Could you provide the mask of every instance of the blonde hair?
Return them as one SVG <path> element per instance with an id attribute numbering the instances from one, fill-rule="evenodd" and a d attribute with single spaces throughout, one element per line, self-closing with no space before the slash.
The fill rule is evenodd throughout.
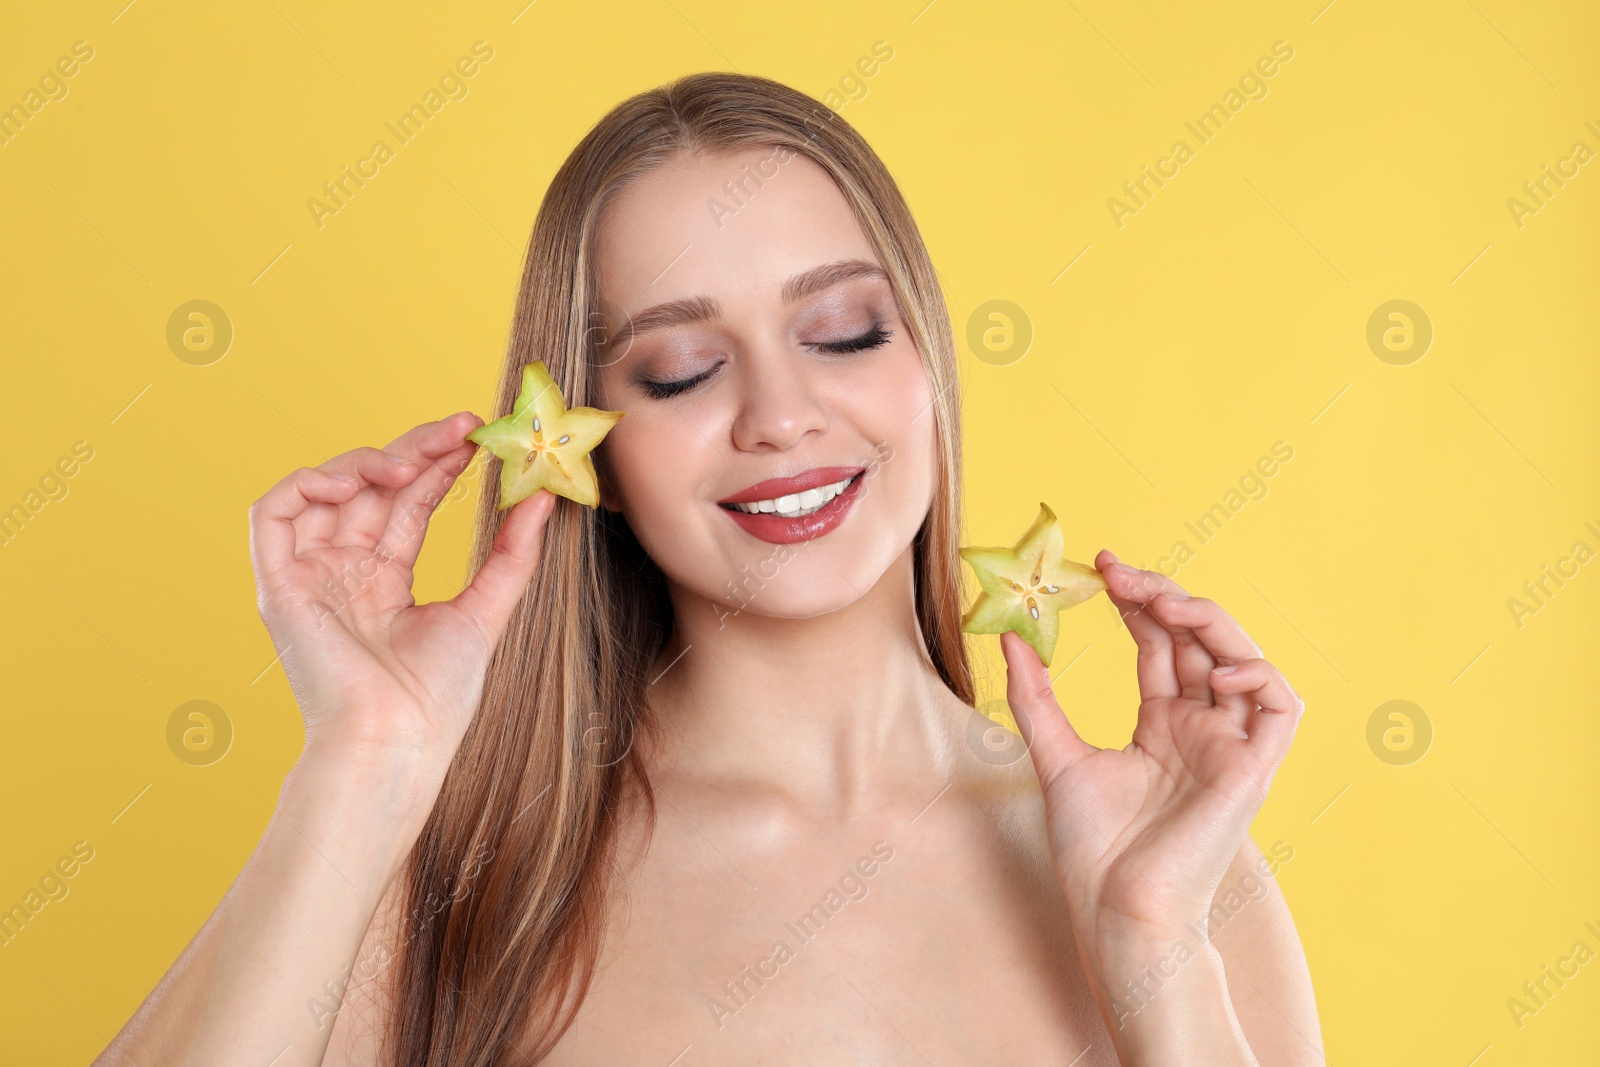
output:
<path id="1" fill-rule="evenodd" d="M 409 1067 L 488 1067 L 529 1046 L 543 1057 L 570 1025 L 594 975 L 623 799 L 631 783 L 654 812 L 654 800 L 635 741 L 652 727 L 642 699 L 648 673 L 673 627 L 662 574 L 640 547 L 620 515 L 560 500 L 545 530 L 542 561 L 489 665 L 480 705 L 403 873 L 403 914 L 425 918 L 400 944 L 385 1061 Z M 772 147 L 803 153 L 833 176 L 884 268 L 924 363 L 934 397 L 938 458 L 935 498 L 915 540 L 916 615 L 931 659 L 947 687 L 971 705 L 974 685 L 961 633 L 959 412 L 953 336 L 937 276 L 906 203 L 883 163 L 854 128 L 813 98 L 766 78 L 717 72 L 692 74 L 624 101 L 603 117 L 567 157 L 544 196 L 532 233 L 494 411 L 510 410 L 525 364 L 542 357 L 569 403 L 592 403 L 598 310 L 594 252 L 598 221 L 610 198 L 640 176 L 686 152 Z M 475 525 L 471 572 L 482 566 L 501 521 L 496 460 L 486 470 Z M 457 875 L 476 862 L 470 885 Z"/>

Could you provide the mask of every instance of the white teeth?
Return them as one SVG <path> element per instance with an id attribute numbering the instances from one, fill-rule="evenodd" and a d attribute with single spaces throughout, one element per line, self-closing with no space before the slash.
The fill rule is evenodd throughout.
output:
<path id="1" fill-rule="evenodd" d="M 852 477 L 835 483 L 810 489 L 797 494 L 791 494 L 772 499 L 732 505 L 737 509 L 750 514 L 771 513 L 786 518 L 800 517 L 815 512 L 842 492 L 850 484 Z"/>

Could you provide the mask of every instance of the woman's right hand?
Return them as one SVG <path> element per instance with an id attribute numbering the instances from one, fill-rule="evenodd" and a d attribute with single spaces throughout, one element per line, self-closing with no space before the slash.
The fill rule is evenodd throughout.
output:
<path id="1" fill-rule="evenodd" d="M 465 437 L 483 421 L 468 411 L 412 429 L 384 449 L 358 448 L 315 468 L 298 469 L 273 487 L 250 508 L 251 549 L 260 613 L 270 633 L 305 720 L 306 744 L 384 755 L 409 750 L 442 776 L 476 710 L 489 660 L 538 563 L 544 525 L 553 509 L 554 495 L 544 490 L 510 509 L 485 563 L 465 590 L 453 599 L 418 605 L 412 597 L 413 568 L 433 512 L 472 457 L 477 446 Z"/>

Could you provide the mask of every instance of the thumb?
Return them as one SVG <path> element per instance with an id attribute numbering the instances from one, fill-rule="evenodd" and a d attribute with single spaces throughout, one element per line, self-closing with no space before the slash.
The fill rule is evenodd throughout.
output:
<path id="1" fill-rule="evenodd" d="M 541 555 L 544 529 L 555 505 L 555 496 L 547 490 L 542 490 L 513 506 L 498 530 L 487 558 L 467 587 L 452 601 L 477 620 L 492 651 L 509 621 L 512 612 L 532 579 Z"/>
<path id="2" fill-rule="evenodd" d="M 1001 635 L 1002 648 L 1007 664 L 1007 683 L 1006 696 L 1042 783 L 1048 783 L 1056 774 L 1095 751 L 1095 747 L 1081 739 L 1061 708 L 1054 695 L 1048 670 L 1034 649 L 1013 631 Z"/>

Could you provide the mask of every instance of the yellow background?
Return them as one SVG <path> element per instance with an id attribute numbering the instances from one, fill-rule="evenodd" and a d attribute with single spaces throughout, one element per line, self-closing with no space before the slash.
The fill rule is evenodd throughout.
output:
<path id="1" fill-rule="evenodd" d="M 546 182 L 575 141 L 616 100 L 694 69 L 738 68 L 836 98 L 901 181 L 944 278 L 958 336 L 984 301 L 1012 301 L 1032 322 L 1032 347 L 1009 366 L 981 362 L 962 340 L 971 542 L 1009 543 L 1046 499 L 1062 514 L 1070 557 L 1089 561 L 1101 546 L 1152 567 L 1181 539 L 1197 550 L 1176 577 L 1234 613 L 1307 701 L 1308 714 L 1255 831 L 1295 849 L 1279 875 L 1311 959 L 1330 1063 L 1593 1064 L 1600 1031 L 1600 962 L 1590 962 L 1519 1029 L 1505 1003 L 1600 924 L 1597 800 L 1600 562 L 1590 561 L 1519 627 L 1506 603 L 1581 540 L 1600 551 L 1597 453 L 1600 161 L 1592 161 L 1518 228 L 1506 201 L 1600 125 L 1600 18 L 1592 4 L 1497 0 L 1176 5 L 825 2 L 791 6 L 668 0 L 602 6 L 550 0 L 360 8 L 278 0 L 222 5 L 102 1 L 13 7 L 0 40 L 0 105 L 18 100 L 79 39 L 95 55 L 0 153 L 4 388 L 0 509 L 18 503 L 80 439 L 95 455 L 0 553 L 5 698 L 0 906 L 15 904 L 80 839 L 96 854 L 0 955 L 4 1063 L 85 1064 L 114 1034 L 212 910 L 252 850 L 302 738 L 297 712 L 254 605 L 245 509 L 282 474 L 463 408 L 486 411 L 507 331 L 521 251 Z M 1132 645 L 1097 600 L 1065 617 L 1058 690 L 1082 731 L 1097 744 L 1125 744 L 1135 700 Z M 305 204 L 481 38 L 495 57 L 339 214 L 317 229 Z M 167 317 L 191 299 L 215 301 L 236 330 L 230 351 L 209 367 L 182 363 L 166 345 Z M 190 767 L 167 748 L 168 716 L 194 698 L 223 707 L 236 735 L 219 763 Z M 1403 367 L 1380 361 L 1365 341 L 1368 316 L 1395 298 L 1421 306 L 1436 334 L 1424 358 Z M 1435 734 L 1423 759 L 1397 767 L 1368 748 L 1368 717 L 1394 698 L 1420 705 Z M 463 570 L 471 508 L 452 503 L 423 554 L 418 599 L 452 596 Z M 1209 145 L 1184 130 L 1280 39 L 1295 53 Z M 1204 547 L 1186 529 L 1281 439 L 1294 454 Z M 1196 156 L 1119 229 L 1106 202 L 1181 137 Z M 881 40 L 894 54 L 848 98 L 848 74 Z"/>

